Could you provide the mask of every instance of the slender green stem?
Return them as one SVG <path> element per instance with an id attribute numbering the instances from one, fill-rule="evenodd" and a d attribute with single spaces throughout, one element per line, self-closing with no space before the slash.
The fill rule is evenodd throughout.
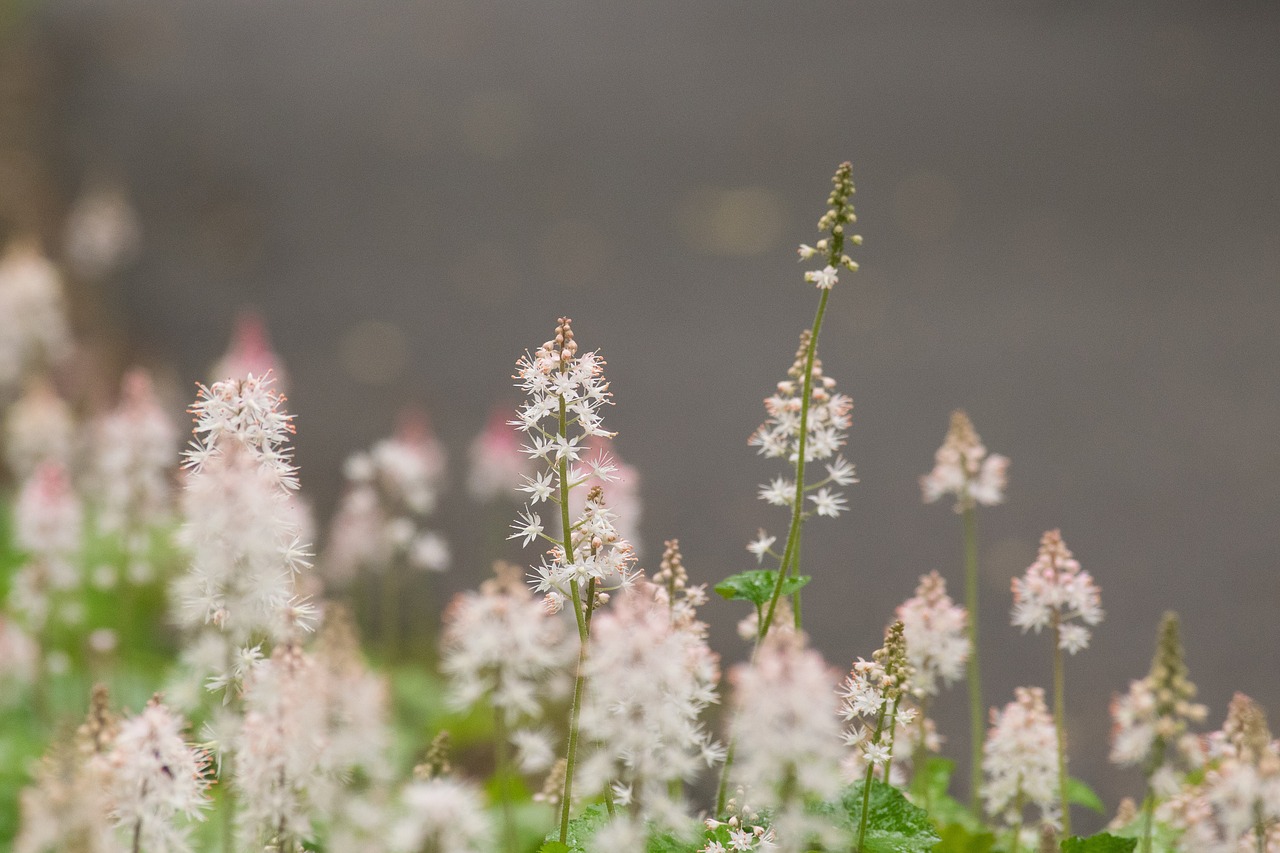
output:
<path id="1" fill-rule="evenodd" d="M 223 853 L 236 853 L 235 834 L 235 827 L 236 797 L 230 782 L 232 775 L 233 752 L 227 751 L 222 757 L 220 777 L 220 781 L 222 788 L 222 845 Z"/>
<path id="2" fill-rule="evenodd" d="M 562 800 L 560 832 L 560 842 L 567 843 L 568 827 L 572 804 L 572 787 L 579 736 L 579 723 L 586 678 L 585 668 L 587 660 L 588 643 L 585 639 L 580 645 L 571 711 L 564 786 Z M 587 584 L 584 623 L 588 637 L 590 621 L 595 595 L 596 580 L 592 578 Z M 576 581 L 572 585 L 574 608 L 582 609 L 581 599 Z"/>
<path id="3" fill-rule="evenodd" d="M 792 600 L 794 627 L 798 632 L 802 627 L 802 613 L 801 590 L 797 589 L 792 596 Z M 801 561 L 800 557 L 801 547 L 801 543 L 798 539 L 792 561 L 792 568 L 788 572 L 799 577 Z"/>
<path id="4" fill-rule="evenodd" d="M 857 838 L 853 853 L 862 853 L 868 819 L 870 795 L 875 767 L 874 763 L 868 760 L 864 780 L 861 812 Z M 881 738 L 886 712 L 886 708 L 882 705 L 878 716 L 876 728 L 872 740 L 872 744 L 879 744 Z"/>
<path id="5" fill-rule="evenodd" d="M 979 810 L 982 782 L 982 750 L 985 727 L 979 656 L 979 587 L 976 509 L 971 501 L 962 511 L 966 586 L 967 627 L 970 644 L 970 654 L 967 670 L 970 713 L 971 766 L 970 803 L 973 814 L 980 814 Z"/>
<path id="6" fill-rule="evenodd" d="M 1063 838 L 1071 836 L 1069 805 L 1067 790 L 1067 743 L 1065 717 L 1065 686 L 1063 653 L 1060 644 L 1060 615 L 1055 609 L 1053 619 L 1054 665 L 1054 714 L 1058 752 L 1057 761 L 1062 814 Z"/>
<path id="7" fill-rule="evenodd" d="M 383 596 L 382 609 L 384 650 L 388 663 L 394 662 L 398 654 L 398 647 L 400 596 L 397 560 L 392 560 L 385 568 L 383 574 Z"/>
<path id="8" fill-rule="evenodd" d="M 729 778 L 729 772 L 733 762 L 736 750 L 736 737 L 731 736 L 727 747 L 725 760 L 722 767 L 717 788 L 715 816 L 717 819 L 724 815 L 727 801 L 727 793 Z"/>
<path id="9" fill-rule="evenodd" d="M 931 808 L 932 791 L 930 781 L 926 774 L 926 768 L 928 757 L 926 742 L 927 730 L 925 723 L 928 713 L 928 695 L 919 698 L 920 707 L 918 719 L 920 722 L 912 752 L 912 766 L 913 772 L 911 788 L 919 804 L 928 812 Z"/>
<path id="10" fill-rule="evenodd" d="M 1153 815 L 1155 798 L 1149 780 L 1143 804 L 1143 831 L 1140 849 L 1144 853 L 1151 853 L 1152 846 Z"/>
<path id="11" fill-rule="evenodd" d="M 1025 794 L 1023 789 L 1021 775 L 1017 785 L 1017 791 L 1015 799 L 1015 811 L 1017 815 L 1017 822 L 1014 828 L 1012 845 L 1010 853 L 1020 853 L 1021 833 L 1023 829 L 1024 823 Z"/>
<path id="12" fill-rule="evenodd" d="M 784 582 L 792 566 L 792 562 L 799 544 L 804 517 L 804 482 L 806 462 L 809 405 L 812 395 L 812 371 L 821 326 L 831 291 L 823 288 L 806 350 L 803 378 L 796 466 L 796 488 L 792 508 L 792 515 L 777 580 L 766 613 L 760 636 L 766 636 L 771 625 Z"/>
<path id="13" fill-rule="evenodd" d="M 894 701 L 892 708 L 888 735 L 889 739 L 889 756 L 886 762 L 883 779 L 887 784 L 891 784 L 891 770 L 893 759 L 893 753 L 895 742 L 895 738 L 897 715 L 901 699 L 899 698 Z"/>
<path id="14" fill-rule="evenodd" d="M 131 847 L 132 853 L 140 853 L 141 849 L 141 843 L 142 821 L 140 817 L 135 825 Z"/>
<path id="15" fill-rule="evenodd" d="M 518 843 L 511 793 L 511 763 L 506 716 L 503 709 L 494 707 L 494 727 L 496 776 L 503 815 L 503 842 L 505 853 L 518 853 Z"/>

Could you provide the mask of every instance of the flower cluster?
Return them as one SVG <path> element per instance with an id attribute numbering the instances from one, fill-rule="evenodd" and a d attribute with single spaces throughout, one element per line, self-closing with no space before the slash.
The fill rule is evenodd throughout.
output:
<path id="1" fill-rule="evenodd" d="M 846 762 L 846 774 L 852 776 L 860 775 L 867 767 L 881 768 L 892 760 L 897 726 L 909 727 L 914 723 L 918 714 L 916 709 L 901 707 L 903 699 L 911 692 L 914 668 L 909 661 L 909 647 L 904 637 L 904 624 L 899 621 L 890 626 L 886 633 L 884 646 L 875 652 L 871 661 L 860 658 L 854 662 L 850 674 L 839 689 L 841 718 L 847 723 L 854 723 L 845 731 L 845 743 L 853 749 L 852 761 Z"/>
<path id="2" fill-rule="evenodd" d="M 552 763 L 552 747 L 545 735 L 527 728 L 541 719 L 545 705 L 567 687 L 560 678 L 576 652 L 561 621 L 549 616 L 522 580 L 519 567 L 499 561 L 494 568 L 497 576 L 484 582 L 478 592 L 465 592 L 456 596 L 445 612 L 441 666 L 450 684 L 449 702 L 460 710 L 487 700 L 501 716 L 520 752 L 520 767 L 527 772 L 545 771 Z"/>
<path id="3" fill-rule="evenodd" d="M 1280 742 L 1272 738 L 1263 709 L 1247 696 L 1237 693 L 1230 703 L 1223 729 L 1208 737 L 1208 765 L 1201 781 L 1191 783 L 1160 807 L 1158 815 L 1181 832 L 1180 849 L 1202 853 L 1233 853 L 1256 850 L 1268 853 L 1280 849 Z"/>
<path id="4" fill-rule="evenodd" d="M 824 461 L 827 472 L 827 478 L 805 485 L 814 514 L 835 517 L 847 507 L 843 493 L 833 490 L 830 486 L 846 486 L 857 482 L 853 466 L 837 451 L 846 443 L 852 405 L 851 397 L 835 391 L 836 381 L 823 373 L 821 361 L 815 357 L 812 364 L 810 400 L 803 401 L 803 378 L 811 334 L 806 330 L 802 335 L 796 357 L 786 379 L 778 384 L 776 393 L 765 400 L 767 419 L 749 439 L 749 444 L 758 447 L 761 455 L 770 458 L 787 458 L 794 466 L 799 454 L 802 410 L 807 407 L 805 449 L 805 462 Z M 796 488 L 795 480 L 777 476 L 769 484 L 760 486 L 759 497 L 775 507 L 794 505 Z"/>
<path id="5" fill-rule="evenodd" d="M 569 318 L 559 319 L 554 338 L 517 361 L 517 385 L 528 397 L 512 423 L 526 435 L 525 454 L 546 466 L 542 471 L 526 479 L 521 489 L 531 497 L 514 526 L 511 538 L 519 538 L 526 545 L 541 537 L 553 545 L 540 565 L 534 567 L 536 589 L 544 594 L 547 608 L 557 612 L 566 601 L 577 596 L 580 586 L 595 581 L 598 589 L 627 587 L 635 577 L 633 548 L 617 531 L 614 514 L 605 506 L 603 491 L 599 486 L 590 487 L 581 515 L 571 524 L 565 524 L 571 495 L 591 475 L 608 482 L 617 470 L 606 454 L 585 459 L 588 439 L 613 437 L 604 429 L 600 412 L 612 397 L 603 374 L 604 361 L 594 352 L 580 353 Z M 558 505 L 561 539 L 545 534 L 541 518 L 531 507 L 544 502 Z"/>
<path id="6" fill-rule="evenodd" d="M 862 236 L 846 234 L 846 226 L 856 223 L 857 219 L 853 206 L 848 202 L 855 191 L 852 176 L 852 165 L 845 161 L 838 168 L 832 179 L 833 188 L 827 200 L 828 208 L 817 224 L 817 229 L 827 234 L 813 246 L 802 244 L 798 250 L 799 258 L 805 261 L 819 255 L 828 261 L 827 265 L 821 270 L 807 272 L 804 279 L 822 290 L 830 290 L 837 282 L 837 267 L 842 267 L 852 272 L 857 271 L 859 265 L 842 251 L 846 240 L 853 245 L 862 245 Z"/>
<path id="7" fill-rule="evenodd" d="M 189 630 L 214 625 L 226 646 L 223 665 L 215 667 L 211 687 L 231 687 L 247 674 L 236 661 L 260 659 L 259 643 L 287 641 L 299 628 L 310 628 L 315 608 L 295 595 L 294 574 L 308 566 L 308 549 L 300 539 L 299 509 L 294 502 L 297 477 L 287 440 L 293 429 L 291 417 L 282 408 L 283 398 L 273 391 L 270 378 L 249 377 L 200 387 L 200 396 L 191 410 L 195 417 L 194 440 L 184 456 L 188 474 L 182 503 L 185 524 L 179 536 L 191 557 L 190 571 L 175 582 L 181 622 Z"/>
<path id="8" fill-rule="evenodd" d="M 203 820 L 208 798 L 210 763 L 207 751 L 184 741 L 185 722 L 155 697 L 138 716 L 118 722 L 110 711 L 106 688 L 98 684 L 92 692 L 89 715 L 76 733 L 74 744 L 56 744 L 40 763 L 33 785 L 22 792 L 22 830 L 15 842 L 16 853 L 44 853 L 49 850 L 74 850 L 89 853 L 119 853 L 127 849 L 179 853 L 191 850 L 188 836 L 191 821 Z"/>
<path id="9" fill-rule="evenodd" d="M 1182 765 L 1194 765 L 1200 757 L 1201 752 L 1195 737 L 1188 733 L 1189 723 L 1204 721 L 1207 712 L 1205 706 L 1193 702 L 1197 690 L 1189 678 L 1179 634 L 1179 622 L 1176 613 L 1168 612 L 1162 619 L 1157 647 L 1150 672 L 1145 678 L 1132 681 L 1126 694 L 1114 697 L 1110 709 L 1113 722 L 1110 760 L 1122 766 L 1142 765 L 1156 792 L 1168 794 L 1173 784 L 1173 765 L 1179 757 Z"/>
<path id="10" fill-rule="evenodd" d="M 1037 687 L 1020 687 L 1015 690 L 1015 701 L 1008 703 L 1003 710 L 991 709 L 991 725 L 983 750 L 983 768 L 987 781 L 982 791 L 987 812 L 1010 826 L 1021 826 L 1023 822 L 1022 805 L 1031 804 L 1037 807 L 1043 821 L 1056 825 L 1059 790 L 1056 734 L 1053 720 L 1045 704 L 1044 691 Z"/>
<path id="11" fill-rule="evenodd" d="M 970 651 L 970 642 L 966 634 L 968 615 L 965 608 L 955 604 L 947 593 L 945 580 L 935 571 L 921 577 L 914 596 L 897 607 L 896 616 L 903 626 L 908 659 L 914 671 L 910 687 L 917 696 L 937 696 L 941 686 L 950 684 L 963 676 Z"/>
<path id="12" fill-rule="evenodd" d="M 186 721 L 161 704 L 157 696 L 150 701 L 142 713 L 121 723 L 110 748 L 102 757 L 112 821 L 135 839 L 135 849 L 176 853 L 189 850 L 188 821 L 203 818 L 202 810 L 207 806 L 210 762 L 208 755 L 203 749 L 189 745 L 182 736 Z"/>
<path id="13" fill-rule="evenodd" d="M 49 381 L 35 378 L 28 385 L 23 395 L 10 407 L 5 419 L 5 458 L 11 472 L 20 480 L 28 478 L 41 463 L 49 461 L 65 467 L 71 466 L 76 443 L 76 429 L 71 408 Z"/>
<path id="14" fill-rule="evenodd" d="M 737 754 L 734 775 L 762 807 L 773 809 L 779 850 L 802 851 L 810 833 L 820 830 L 803 806 L 806 797 L 831 798 L 839 789 L 841 778 L 836 754 L 832 747 L 840 738 L 833 673 L 818 651 L 806 647 L 804 634 L 771 632 L 758 648 L 754 663 L 735 666 L 729 676 L 734 687 Z"/>
<path id="15" fill-rule="evenodd" d="M 482 795 L 472 785 L 446 777 L 439 777 L 412 782 L 402 793 L 403 816 L 391 827 L 388 836 L 389 848 L 396 853 L 416 853 L 427 850 L 443 853 L 489 853 L 494 850 L 494 833 L 485 809 Z"/>
<path id="16" fill-rule="evenodd" d="M 83 512 L 79 499 L 73 491 L 69 475 L 61 463 L 46 461 L 40 465 L 23 485 L 14 508 L 15 541 L 30 557 L 12 579 L 8 600 L 8 606 L 30 632 L 39 634 L 51 620 L 67 623 L 78 623 L 83 615 L 79 602 L 66 595 L 80 584 L 80 576 L 74 561 L 80 549 L 83 521 Z"/>
<path id="17" fill-rule="evenodd" d="M 157 400 L 150 377 L 144 370 L 134 370 L 124 377 L 119 407 L 97 420 L 93 430 L 92 478 L 101 501 L 96 520 L 100 530 L 118 536 L 128 559 L 130 580 L 136 583 L 146 582 L 154 575 L 148 557 L 151 530 L 168 520 L 171 501 L 170 477 L 178 441 L 177 430 Z"/>
<path id="18" fill-rule="evenodd" d="M 62 278 L 56 267 L 31 243 L 13 243 L 0 258 L 0 392 L 10 392 L 28 373 L 46 368 L 64 359 L 71 351 L 72 343 L 65 315 Z"/>
<path id="19" fill-rule="evenodd" d="M 1072 654 L 1087 647 L 1091 636 L 1088 626 L 1098 625 L 1103 617 L 1099 590 L 1088 571 L 1083 571 L 1063 541 L 1058 530 L 1050 530 L 1043 535 L 1036 560 L 1026 571 L 1022 578 L 1014 578 L 1012 582 L 1013 599 L 1012 624 L 1025 632 L 1032 628 L 1037 632 L 1050 625 L 1055 629 L 1058 647 Z"/>
<path id="20" fill-rule="evenodd" d="M 426 527 L 426 518 L 435 510 L 443 484 L 445 465 L 443 452 L 422 414 L 405 415 L 395 436 L 376 443 L 369 451 L 357 453 L 347 460 L 344 470 L 348 488 L 335 516 L 323 566 L 327 579 L 342 586 L 350 582 L 360 570 L 382 574 L 404 565 L 421 570 L 442 571 L 448 567 L 450 555 L 446 540 L 438 533 Z"/>
<path id="21" fill-rule="evenodd" d="M 947 495 L 955 495 L 955 511 L 962 512 L 976 505 L 988 506 L 1002 503 L 1007 482 L 1008 458 L 999 454 L 988 454 L 966 413 L 960 409 L 952 412 L 949 430 L 942 445 L 935 453 L 935 468 L 920 480 L 925 503 L 932 503 Z"/>
<path id="22" fill-rule="evenodd" d="M 600 746 L 581 768 L 584 792 L 598 791 L 611 781 L 616 800 L 624 804 L 635 802 L 642 816 L 673 825 L 684 815 L 684 806 L 678 794 L 681 783 L 692 781 L 699 771 L 720 762 L 724 753 L 700 720 L 704 711 L 718 700 L 716 688 L 720 675 L 718 659 L 706 643 L 706 625 L 698 620 L 688 599 L 677 610 L 670 601 L 667 588 L 639 580 L 630 591 L 617 597 L 610 611 L 599 615 L 593 623 L 591 652 L 585 671 L 591 687 L 581 717 L 581 732 Z"/>

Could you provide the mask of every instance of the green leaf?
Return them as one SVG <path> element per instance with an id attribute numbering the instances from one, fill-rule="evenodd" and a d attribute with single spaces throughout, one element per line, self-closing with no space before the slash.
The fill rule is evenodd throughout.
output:
<path id="1" fill-rule="evenodd" d="M 965 806 L 948 794 L 949 784 L 956 764 L 951 760 L 937 756 L 929 756 L 920 770 L 913 775 L 910 789 L 912 802 L 926 810 L 937 827 L 944 828 L 955 825 L 970 832 L 976 839 L 983 829 L 982 822 Z"/>
<path id="2" fill-rule="evenodd" d="M 1084 782 L 1075 778 L 1068 778 L 1065 791 L 1067 803 L 1082 806 L 1101 814 L 1106 811 L 1103 803 L 1096 793 Z"/>
<path id="3" fill-rule="evenodd" d="M 767 604 L 772 598 L 778 575 L 778 571 L 760 569 L 740 572 L 725 579 L 715 586 L 715 591 L 727 600 L 749 600 L 758 607 Z M 781 595 L 790 596 L 805 586 L 811 580 L 811 576 L 799 575 L 786 578 L 782 585 Z"/>
<path id="4" fill-rule="evenodd" d="M 991 832 L 966 827 L 956 823 L 952 823 L 941 828 L 939 832 L 941 839 L 940 843 L 933 849 L 932 853 L 990 853 L 995 849 L 996 837 Z"/>
<path id="5" fill-rule="evenodd" d="M 1121 838 L 1105 833 L 1088 837 L 1080 837 L 1076 836 L 1066 839 L 1061 846 L 1063 853 L 1132 853 L 1135 849 L 1138 842 L 1133 838 Z"/>
<path id="6" fill-rule="evenodd" d="M 544 844 L 538 853 L 586 853 L 586 843 L 609 819 L 606 807 L 602 804 L 597 803 L 587 807 L 581 816 L 570 820 L 568 827 L 567 843 L 559 842 L 559 831 L 555 830 L 547 835 Z M 551 848 L 547 845 L 559 845 Z"/>
<path id="7" fill-rule="evenodd" d="M 863 853 L 925 853 L 932 850 L 940 840 L 927 813 L 909 802 L 898 789 L 879 781 L 873 781 L 869 797 L 867 829 L 862 848 Z M 837 813 L 840 824 L 855 837 L 862 817 L 863 783 L 858 783 L 845 789 L 839 803 L 821 805 L 818 810 L 828 814 Z"/>

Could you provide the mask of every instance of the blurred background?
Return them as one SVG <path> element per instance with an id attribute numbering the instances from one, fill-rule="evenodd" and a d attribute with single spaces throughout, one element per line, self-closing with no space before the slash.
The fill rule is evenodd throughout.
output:
<path id="1" fill-rule="evenodd" d="M 414 587 L 409 618 L 433 631 L 442 601 L 486 576 L 516 503 L 485 505 L 467 494 L 468 449 L 495 410 L 517 404 L 509 379 L 516 357 L 550 337 L 557 315 L 573 316 L 582 346 L 604 350 L 617 404 L 606 420 L 639 488 L 642 565 L 655 569 L 664 539 L 679 536 L 693 580 L 712 583 L 755 562 L 743 547 L 761 525 L 781 532 L 786 519 L 755 499 L 756 485 L 779 472 L 745 445 L 817 302 L 794 257 L 797 243 L 812 242 L 835 165 L 852 160 L 864 247 L 834 293 L 820 352 L 827 370 L 856 401 L 848 455 L 860 470 L 847 515 L 806 527 L 807 626 L 834 667 L 875 650 L 892 611 L 927 570 L 939 569 L 961 598 L 960 522 L 945 505 L 922 506 L 919 486 L 955 407 L 967 409 L 988 447 L 1013 459 L 1006 505 L 981 512 L 984 667 L 988 705 L 1009 701 L 1015 684 L 1049 684 L 1050 641 L 1009 628 L 1009 581 L 1033 560 L 1040 533 L 1055 526 L 1102 587 L 1107 619 L 1067 670 L 1074 768 L 1109 804 L 1140 791 L 1140 775 L 1106 768 L 1107 698 L 1147 671 L 1159 614 L 1180 610 L 1191 672 L 1217 726 L 1235 689 L 1280 715 L 1280 523 L 1280 153 L 1280 6 L 1270 2 L 770 3 L 253 0 L 222 2 L 8 0 L 0 16 L 0 237 L 36 234 L 55 252 L 74 203 L 103 187 L 124 200 L 128 256 L 109 273 L 72 278 L 72 321 L 87 371 L 114 385 L 121 366 L 143 362 L 165 378 L 176 417 L 227 345 L 238 317 L 256 311 L 286 372 L 304 488 L 323 527 L 341 496 L 344 458 L 390 433 L 404 407 L 424 409 L 448 458 L 451 487 L 436 521 L 452 552 L 452 569 Z M 731 662 L 747 652 L 733 629 L 741 608 L 718 600 L 706 608 L 715 647 Z M 962 687 L 938 704 L 939 725 L 957 759 L 968 752 Z"/>

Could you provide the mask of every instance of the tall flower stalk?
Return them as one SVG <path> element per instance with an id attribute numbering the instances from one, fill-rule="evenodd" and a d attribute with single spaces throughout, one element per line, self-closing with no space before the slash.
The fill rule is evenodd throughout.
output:
<path id="1" fill-rule="evenodd" d="M 528 396 L 513 424 L 526 434 L 525 453 L 546 466 L 520 488 L 531 496 L 513 527 L 512 538 L 522 539 L 525 545 L 542 538 L 552 545 L 539 565 L 534 567 L 535 590 L 543 593 L 546 607 L 554 613 L 571 603 L 579 638 L 579 650 L 571 710 L 561 802 L 560 841 L 567 839 L 579 735 L 579 723 L 586 683 L 586 667 L 594 609 L 607 600 L 608 590 L 629 587 L 636 575 L 632 546 L 618 534 L 600 486 L 591 486 L 583 511 L 576 521 L 570 517 L 570 493 L 593 475 L 597 481 L 610 482 L 617 467 L 603 451 L 585 461 L 585 442 L 592 437 L 607 439 L 615 435 L 603 429 L 600 411 L 612 396 L 603 375 L 604 360 L 594 352 L 579 353 L 569 318 L 559 318 L 553 339 L 517 361 L 517 384 Z M 545 533 L 541 519 L 531 507 L 547 500 L 557 505 L 560 534 L 555 538 Z"/>
<path id="2" fill-rule="evenodd" d="M 814 284 L 821 294 L 812 327 L 801 333 L 799 350 L 785 380 L 778 383 L 776 393 L 765 400 L 767 418 L 748 440 L 766 458 L 786 458 L 794 468 L 794 481 L 781 476 L 760 487 L 759 497 L 771 505 L 791 507 L 788 531 L 781 555 L 772 549 L 778 539 L 761 528 L 758 538 L 746 547 L 762 564 L 766 555 L 779 561 L 776 576 L 767 604 L 757 601 L 754 658 L 774 622 L 787 578 L 798 574 L 802 526 L 807 517 L 805 495 L 813 502 L 812 513 L 835 517 L 847 507 L 843 495 L 830 486 L 846 486 L 857 482 L 854 467 L 838 453 L 850 423 L 851 398 L 835 392 L 835 380 L 824 375 L 817 353 L 817 344 L 831 291 L 838 280 L 838 267 L 854 272 L 859 267 L 845 252 L 846 243 L 861 246 L 862 236 L 847 234 L 845 229 L 857 221 L 850 199 L 854 191 L 850 162 L 841 163 L 832 179 L 833 188 L 828 198 L 829 207 L 817 224 L 824 236 L 813 246 L 801 244 L 798 251 L 801 261 L 820 256 L 827 262 L 823 269 L 805 272 L 805 280 Z M 724 814 L 736 748 L 736 736 L 731 736 L 716 796 L 716 814 Z M 828 477 L 817 483 L 805 482 L 808 461 L 825 461 Z M 794 591 L 792 602 L 795 629 L 802 627 L 799 590 Z"/>
<path id="3" fill-rule="evenodd" d="M 773 592 L 759 626 L 758 639 L 768 635 L 787 576 L 798 573 L 801 532 L 806 516 L 805 496 L 814 502 L 813 512 L 834 517 L 845 508 L 843 498 L 826 487 L 829 482 L 844 486 L 855 482 L 853 468 L 834 452 L 844 443 L 843 432 L 849 426 L 848 413 L 852 403 L 847 396 L 831 393 L 835 382 L 821 374 L 821 363 L 817 359 L 818 340 L 831 292 L 838 279 L 838 267 L 854 272 L 859 266 L 845 253 L 846 240 L 853 245 L 861 245 L 861 235 L 846 235 L 846 227 L 857 221 L 850 200 L 854 190 L 849 161 L 841 164 L 832 179 L 833 189 L 828 198 L 829 209 L 818 222 L 818 230 L 825 235 L 813 246 L 801 245 L 799 252 L 802 261 L 821 255 L 827 263 L 822 270 L 808 271 L 804 277 L 821 291 L 812 327 L 801 336 L 801 346 L 787 380 L 779 384 L 777 394 L 765 401 L 770 417 L 752 437 L 751 443 L 760 447 L 761 454 L 770 457 L 788 457 L 794 466 L 795 478 L 791 485 L 780 477 L 761 489 L 761 497 L 771 503 L 791 506 L 791 517 Z M 828 478 L 821 484 L 806 485 L 806 463 L 812 460 L 825 459 L 835 455 L 835 461 L 828 465 Z M 793 608 L 800 628 L 798 592 Z"/>
<path id="4" fill-rule="evenodd" d="M 1115 697 L 1111 705 L 1113 724 L 1110 760 L 1122 766 L 1142 765 L 1144 774 L 1145 789 L 1141 815 L 1142 827 L 1140 850 L 1144 853 L 1151 853 L 1153 816 L 1156 800 L 1167 795 L 1176 787 L 1177 769 L 1193 766 L 1199 758 L 1200 748 L 1195 737 L 1188 733 L 1190 723 L 1204 721 L 1207 711 L 1206 706 L 1193 702 L 1197 689 L 1189 679 L 1180 636 L 1178 615 L 1172 611 L 1163 615 L 1159 631 L 1157 645 L 1150 672 L 1145 678 L 1132 681 L 1126 695 Z"/>
<path id="5" fill-rule="evenodd" d="M 965 411 L 956 410 L 952 412 L 949 428 L 943 444 L 936 452 L 934 469 L 920 480 L 925 503 L 933 503 L 945 495 L 955 495 L 954 509 L 962 518 L 966 600 L 970 653 L 967 671 L 970 708 L 971 781 L 970 795 L 972 810 L 978 811 L 982 780 L 982 754 L 984 734 L 984 703 L 982 694 L 978 637 L 979 603 L 978 547 L 976 507 L 1002 503 L 1009 460 L 1000 454 L 988 454 Z"/>
<path id="6" fill-rule="evenodd" d="M 1038 634 L 1042 627 L 1050 627 L 1053 635 L 1054 720 L 1056 732 L 1059 794 L 1061 798 L 1063 835 L 1070 836 L 1070 819 L 1067 795 L 1067 739 L 1065 723 L 1065 697 L 1064 652 L 1072 654 L 1087 647 L 1091 636 L 1089 628 L 1103 620 L 1099 589 L 1088 572 L 1083 570 L 1063 541 L 1058 530 L 1050 530 L 1043 535 L 1037 559 L 1026 571 L 1022 578 L 1015 578 L 1012 583 L 1014 603 L 1012 615 L 1013 625 L 1023 630 L 1034 629 Z"/>

